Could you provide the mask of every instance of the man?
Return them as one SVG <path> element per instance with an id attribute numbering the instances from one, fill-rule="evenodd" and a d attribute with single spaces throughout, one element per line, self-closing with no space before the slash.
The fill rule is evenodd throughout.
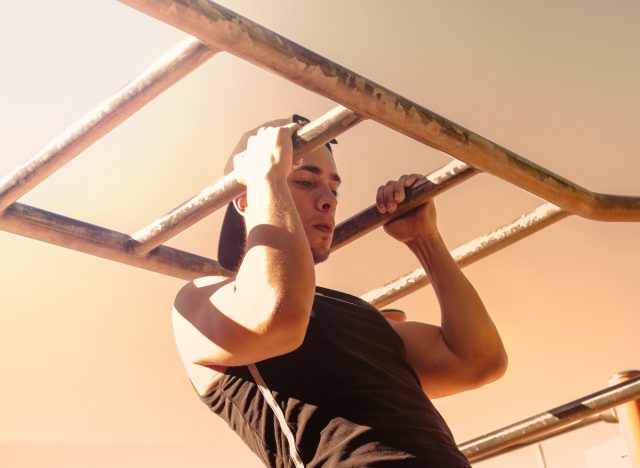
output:
<path id="1" fill-rule="evenodd" d="M 388 322 L 374 307 L 351 295 L 316 287 L 314 265 L 329 257 L 340 179 L 328 144 L 294 162 L 291 138 L 298 126 L 287 121 L 273 122 L 241 141 L 234 155 L 247 148 L 244 154 L 233 161 L 237 179 L 246 186 L 246 194 L 236 198 L 225 216 L 219 257 L 224 266 L 238 270 L 234 278 L 206 277 L 187 284 L 177 295 L 173 316 L 176 342 L 190 379 L 203 401 L 230 425 L 267 466 L 321 466 L 362 467 L 366 466 L 469 467 L 468 463 L 456 446 L 449 430 L 429 399 L 480 386 L 501 376 L 506 368 L 506 354 L 498 334 L 477 293 L 455 264 L 437 231 L 435 207 L 432 201 L 386 224 L 384 231 L 411 249 L 428 273 L 441 306 L 441 327 L 415 322 Z M 421 177 L 413 173 L 379 187 L 375 201 L 380 212 L 394 213 L 405 198 L 405 190 Z"/>

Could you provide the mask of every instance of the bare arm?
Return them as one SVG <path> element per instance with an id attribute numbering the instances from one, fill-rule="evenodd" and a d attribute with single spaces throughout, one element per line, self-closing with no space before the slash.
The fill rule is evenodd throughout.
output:
<path id="1" fill-rule="evenodd" d="M 173 316 L 176 339 L 185 364 L 192 363 L 213 368 L 247 364 L 292 351 L 301 344 L 307 327 L 315 286 L 315 276 L 311 253 L 286 180 L 292 164 L 291 128 L 262 129 L 250 141 L 245 158 L 236 162 L 235 168 L 241 182 L 247 186 L 246 198 L 240 198 L 237 202 L 244 210 L 247 229 L 247 252 L 235 280 L 223 280 L 219 278 L 202 278 L 186 285 L 177 295 Z"/>
<path id="2" fill-rule="evenodd" d="M 387 233 L 407 245 L 421 263 L 432 283 L 441 308 L 441 327 L 415 322 L 393 323 L 394 328 L 404 341 L 408 359 L 418 375 L 425 391 L 432 398 L 451 394 L 483 385 L 500 377 L 506 371 L 507 357 L 498 332 L 476 291 L 452 258 L 437 229 L 435 206 L 431 201 L 385 226 Z M 380 210 L 393 212 L 404 199 L 404 189 L 414 183 L 420 176 L 412 175 L 391 182 L 379 189 L 377 202 Z"/>

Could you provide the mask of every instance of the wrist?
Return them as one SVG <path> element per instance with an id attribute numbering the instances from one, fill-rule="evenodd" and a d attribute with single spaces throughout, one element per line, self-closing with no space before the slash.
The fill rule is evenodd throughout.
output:
<path id="1" fill-rule="evenodd" d="M 407 247 L 413 252 L 417 254 L 419 253 L 428 254 L 436 249 L 446 247 L 442 238 L 438 231 L 422 234 L 404 242 Z"/>
<path id="2" fill-rule="evenodd" d="M 287 177 L 279 174 L 265 174 L 247 181 L 247 193 L 256 193 L 263 194 L 267 192 L 275 192 L 284 190 L 289 191 Z"/>

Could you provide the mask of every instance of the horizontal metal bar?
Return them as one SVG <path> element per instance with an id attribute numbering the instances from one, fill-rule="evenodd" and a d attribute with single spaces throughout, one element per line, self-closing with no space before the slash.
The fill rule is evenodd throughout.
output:
<path id="1" fill-rule="evenodd" d="M 508 447 L 486 454 L 476 456 L 470 461 L 477 462 L 505 454 L 517 450 L 521 449 L 527 446 L 547 440 L 576 430 L 599 422 L 614 423 L 618 423 L 617 418 L 609 411 L 586 417 L 576 422 L 570 423 L 566 426 L 553 428 L 546 432 L 537 436 L 524 439 L 523 440 Z"/>
<path id="2" fill-rule="evenodd" d="M 407 190 L 405 199 L 396 212 L 391 214 L 387 213 L 381 215 L 375 204 L 349 218 L 337 226 L 332 243 L 331 250 L 334 251 L 359 238 L 395 218 L 399 217 L 418 206 L 425 203 L 429 198 L 434 197 L 468 179 L 479 172 L 465 163 L 455 160 L 421 179 Z"/>
<path id="3" fill-rule="evenodd" d="M 122 2 L 199 38 L 204 42 L 223 49 L 312 91 L 322 95 L 384 125 L 500 178 L 580 216 L 602 221 L 640 221 L 640 198 L 595 193 L 559 176 L 467 129 L 313 52 L 210 0 L 121 0 Z"/>
<path id="4" fill-rule="evenodd" d="M 640 376 L 617 385 L 612 386 L 513 424 L 459 445 L 460 449 L 471 462 L 475 460 L 527 439 L 547 432 L 552 429 L 562 427 L 574 422 L 627 402 L 640 398 Z"/>
<path id="5" fill-rule="evenodd" d="M 74 123 L 32 158 L 0 180 L 0 212 L 4 211 L 7 207 L 129 117 L 153 99 L 214 55 L 219 50 L 207 46 L 195 38 L 188 38 L 167 52 L 121 90 L 100 104 L 90 112 Z"/>
<path id="6" fill-rule="evenodd" d="M 245 187 L 237 182 L 234 172 L 228 174 L 170 212 L 133 234 L 132 238 L 135 242 L 132 249 L 139 255 L 144 255 L 162 243 L 186 229 L 206 216 L 229 203 L 235 197 L 244 192 Z M 325 144 L 363 120 L 352 111 L 341 106 L 337 106 L 326 114 L 306 125 L 294 134 L 294 152 L 295 156 L 301 156 Z"/>
<path id="7" fill-rule="evenodd" d="M 130 237 L 126 234 L 90 224 L 30 206 L 15 202 L 6 209 L 4 216 L 0 217 L 0 229 L 17 234 L 111 260 L 186 280 L 191 280 L 202 276 L 215 275 L 228 276 L 232 273 L 219 266 L 216 261 L 170 247 L 162 246 L 146 257 L 141 257 L 130 252 L 127 247 L 131 241 Z"/>
<path id="8" fill-rule="evenodd" d="M 569 213 L 552 204 L 544 204 L 507 225 L 475 239 L 451 251 L 451 255 L 460 267 L 466 266 L 506 247 L 570 215 Z M 423 268 L 419 268 L 414 271 L 404 275 L 381 287 L 365 293 L 361 298 L 379 308 L 395 301 L 429 284 L 429 279 Z"/>

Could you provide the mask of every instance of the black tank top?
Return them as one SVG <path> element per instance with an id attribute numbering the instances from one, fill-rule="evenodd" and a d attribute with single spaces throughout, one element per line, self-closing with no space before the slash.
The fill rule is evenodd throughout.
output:
<path id="1" fill-rule="evenodd" d="M 371 466 L 460 468 L 470 466 L 458 449 L 445 422 L 421 389 L 417 376 L 406 360 L 403 342 L 377 309 L 357 297 L 324 288 L 317 288 L 309 324 L 303 344 L 294 352 L 260 362 L 256 366 L 285 417 L 287 424 L 295 436 L 296 446 L 305 467 L 366 467 Z M 274 414 L 245 366 L 228 368 L 217 386 L 201 398 L 217 414 L 223 418 L 268 467 L 292 467 L 286 438 Z"/>

